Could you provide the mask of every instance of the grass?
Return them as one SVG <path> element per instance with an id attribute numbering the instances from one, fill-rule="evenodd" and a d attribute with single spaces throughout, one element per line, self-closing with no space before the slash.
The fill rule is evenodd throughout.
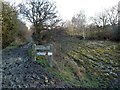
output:
<path id="1" fill-rule="evenodd" d="M 3 49 L 3 51 L 8 51 L 8 50 L 16 48 L 27 43 L 27 41 L 21 41 L 15 42 L 15 41 L 10 44 L 10 45 Z"/>
<path id="2" fill-rule="evenodd" d="M 81 79 L 81 80 L 76 77 L 70 67 L 65 67 L 64 71 L 61 71 L 61 72 L 54 68 L 49 68 L 48 66 L 47 70 L 49 70 L 52 74 L 56 76 L 56 78 L 58 78 L 63 81 L 72 85 L 76 87 L 90 88 L 98 88 L 99 83 L 98 80 L 93 78 L 94 79 L 89 79 L 86 73 L 85 79 Z"/>
<path id="3" fill-rule="evenodd" d="M 69 42 L 63 41 L 62 44 L 63 44 L 60 50 L 64 55 L 64 59 L 59 60 L 55 60 L 56 64 L 57 65 L 52 68 L 48 66 L 48 64 L 47 59 L 46 61 L 45 57 L 37 57 L 37 62 L 44 66 L 45 68 L 57 78 L 61 79 L 60 80 L 73 85 L 73 86 L 87 88 L 93 88 L 108 87 L 109 81 L 110 80 L 118 79 L 119 77 L 117 74 L 118 71 L 119 73 L 119 69 L 120 63 L 118 59 L 120 56 L 119 51 L 120 53 L 120 51 L 119 47 L 120 43 L 111 42 L 107 41 L 86 41 L 80 40 L 78 41 L 67 41 Z M 118 86 L 112 86 L 115 87 L 120 87 Z"/>
<path id="4" fill-rule="evenodd" d="M 66 72 L 70 75 L 66 75 L 69 77 L 64 76 L 67 73 L 62 73 L 63 77 L 63 78 L 67 78 L 70 77 L 69 80 L 63 79 L 66 81 L 68 81 L 72 84 L 76 86 L 85 87 L 107 87 L 109 83 L 109 80 L 119 79 L 119 76 L 116 74 L 120 71 L 118 69 L 120 65 L 119 59 L 118 59 L 120 56 L 120 51 L 119 47 L 120 43 L 118 43 L 107 41 L 99 41 L 79 40 L 70 40 L 66 41 L 64 40 L 61 43 L 62 49 L 61 49 L 63 53 L 64 51 L 65 57 L 68 57 L 67 64 L 64 68 L 68 68 L 70 69 L 64 69 L 64 72 Z M 79 76 L 75 75 L 75 68 L 79 68 L 81 69 L 81 67 L 84 67 L 85 69 L 84 76 L 83 74 L 84 78 L 82 79 L 77 77 Z M 70 62 L 73 62 L 77 64 L 77 67 L 75 67 L 75 64 L 70 64 Z M 66 61 L 64 58 L 62 65 Z M 118 86 L 112 86 L 115 87 L 120 87 Z M 72 67 L 74 67 L 74 68 L 70 68 Z M 78 72 L 77 69 L 76 72 Z M 72 58 L 73 60 L 70 59 Z M 68 64 L 69 63 L 69 66 Z"/>
<path id="5" fill-rule="evenodd" d="M 37 62 L 43 66 L 48 67 L 49 66 L 48 61 L 45 57 L 46 56 L 37 56 L 36 59 Z"/>
<path id="6" fill-rule="evenodd" d="M 103 84 L 104 82 L 107 87 L 107 84 L 109 84 L 105 82 L 107 82 L 112 79 L 119 78 L 117 75 L 117 72 L 120 72 L 115 68 L 118 67 L 119 69 L 120 63 L 118 59 L 119 57 L 120 56 L 118 52 L 119 52 L 119 49 L 114 48 L 114 46 L 118 48 L 118 44 L 120 43 L 108 42 L 110 41 L 106 42 L 107 41 L 103 42 L 97 41 L 98 42 L 94 41 L 93 42 L 89 41 L 86 41 L 82 42 L 84 41 L 76 43 L 75 42 L 74 49 L 74 50 L 67 52 L 69 56 L 70 57 L 74 58 L 77 64 L 78 63 L 80 67 L 81 65 L 85 67 L 86 71 L 85 76 L 87 74 L 88 74 L 87 70 L 88 71 L 91 73 L 96 73 L 91 75 L 91 76 L 93 75 L 94 77 L 98 77 L 98 81 L 100 79 L 102 80 L 103 78 Z M 96 83 L 98 82 L 97 79 L 93 78 L 94 80 L 95 81 L 96 81 L 93 85 L 88 82 L 85 84 L 91 85 L 91 87 L 96 86 L 100 86 L 98 85 L 102 83 Z M 85 78 L 89 81 L 88 77 L 89 78 L 91 78 L 87 76 Z M 95 75 L 96 74 L 98 75 Z"/>

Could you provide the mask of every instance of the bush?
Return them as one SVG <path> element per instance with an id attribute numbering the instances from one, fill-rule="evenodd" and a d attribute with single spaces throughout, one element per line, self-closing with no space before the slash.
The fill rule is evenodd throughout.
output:
<path id="1" fill-rule="evenodd" d="M 2 25 L 2 45 L 3 49 L 6 48 L 6 47 L 11 45 L 11 43 L 15 43 L 14 44 L 19 46 L 20 43 L 20 46 L 23 42 L 23 45 L 26 41 L 26 38 L 24 34 L 27 34 L 24 32 L 28 32 L 27 29 L 27 28 L 24 23 L 20 21 L 17 17 L 18 13 L 17 12 L 13 7 L 8 4 L 10 3 L 4 2 L 2 4 L 3 7 L 2 12 L 2 22 L 3 20 Z"/>
<path id="2" fill-rule="evenodd" d="M 3 39 L 2 43 L 2 47 L 5 48 L 6 47 L 15 40 L 15 37 L 17 33 L 17 27 L 16 23 L 17 17 L 17 12 L 7 3 L 3 2 L 2 5 L 3 5 L 2 14 L 2 22 L 3 20 L 2 25 L 2 41 Z"/>

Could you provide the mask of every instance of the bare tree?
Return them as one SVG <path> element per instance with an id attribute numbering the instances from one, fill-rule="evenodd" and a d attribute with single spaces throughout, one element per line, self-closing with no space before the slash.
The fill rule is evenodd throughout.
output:
<path id="1" fill-rule="evenodd" d="M 116 6 L 111 7 L 110 9 L 106 10 L 106 12 L 108 16 L 109 23 L 110 25 L 114 25 L 118 23 L 118 10 L 117 12 L 118 7 Z"/>
<path id="2" fill-rule="evenodd" d="M 114 25 L 118 23 L 118 19 L 117 15 L 118 17 L 117 6 L 114 6 L 110 8 L 105 10 L 104 11 L 97 14 L 96 17 L 91 17 L 91 18 L 96 25 L 96 26 L 100 27 L 101 25 L 104 29 L 105 26 L 109 24 L 110 25 Z"/>
<path id="3" fill-rule="evenodd" d="M 20 4 L 19 5 L 20 9 L 20 13 L 25 17 L 33 24 L 35 28 L 35 33 L 34 31 L 36 38 L 36 39 L 40 39 L 42 38 L 42 34 L 41 33 L 43 29 L 43 28 L 45 25 L 49 25 L 53 26 L 57 23 L 58 23 L 60 19 L 58 19 L 57 14 L 56 7 L 54 3 L 51 3 L 47 0 L 29 0 L 29 1 L 23 4 L 24 3 Z"/>
<path id="4" fill-rule="evenodd" d="M 85 38 L 85 32 L 86 18 L 85 13 L 82 11 L 81 10 L 78 14 L 72 17 L 72 22 L 74 26 L 81 30 L 82 30 L 84 40 Z"/>
<path id="5" fill-rule="evenodd" d="M 91 18 L 97 27 L 102 27 L 104 29 L 106 25 L 108 25 L 109 22 L 107 13 L 104 11 L 99 13 L 95 16 L 97 17 L 91 17 Z"/>
<path id="6" fill-rule="evenodd" d="M 118 3 L 118 23 L 120 27 L 120 0 Z"/>
<path id="7" fill-rule="evenodd" d="M 98 31 L 99 29 L 99 34 L 102 29 L 104 31 L 101 31 L 105 33 L 103 34 L 108 33 L 106 34 L 107 36 L 109 32 L 109 36 L 110 34 L 112 38 L 112 35 L 114 37 L 115 36 L 116 38 L 117 32 L 116 34 L 117 30 L 117 27 L 116 29 L 118 22 L 118 10 L 117 6 L 114 6 L 108 9 L 106 9 L 102 12 L 98 13 L 99 14 L 95 16 L 97 17 L 93 17 L 91 18 L 96 26 L 97 26 Z"/>

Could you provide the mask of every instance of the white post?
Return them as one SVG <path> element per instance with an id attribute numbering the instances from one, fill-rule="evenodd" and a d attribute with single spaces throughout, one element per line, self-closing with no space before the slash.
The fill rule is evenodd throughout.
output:
<path id="1" fill-rule="evenodd" d="M 48 56 L 50 57 L 49 61 L 50 65 L 50 67 L 53 67 L 53 62 L 52 64 L 53 60 L 53 45 L 51 43 L 50 45 L 51 49 L 50 47 L 50 52 L 52 52 L 52 55 Z"/>
<path id="2" fill-rule="evenodd" d="M 83 38 L 85 41 L 85 29 L 83 29 Z"/>

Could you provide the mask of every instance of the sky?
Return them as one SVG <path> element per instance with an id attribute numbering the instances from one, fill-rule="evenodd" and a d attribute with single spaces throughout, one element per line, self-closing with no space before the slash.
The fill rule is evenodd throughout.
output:
<path id="1" fill-rule="evenodd" d="M 78 13 L 79 13 L 80 10 L 84 10 L 87 17 L 89 17 L 93 16 L 97 13 L 102 11 L 103 10 L 107 8 L 110 8 L 112 6 L 117 5 L 120 0 L 49 0 L 55 2 L 56 2 L 57 9 L 61 18 L 65 21 L 67 20 L 71 20 L 71 19 L 73 16 L 74 15 Z M 16 3 L 23 2 L 25 1 L 23 0 L 5 0 L 8 1 L 13 2 L 15 1 Z"/>
<path id="2" fill-rule="evenodd" d="M 106 8 L 108 8 L 112 6 L 117 5 L 120 0 L 53 0 L 56 1 L 57 7 L 59 12 L 61 16 L 64 20 L 69 20 L 71 19 L 73 15 L 77 14 L 80 10 L 84 10 L 86 15 L 89 17 L 94 16 L 96 13 L 101 11 L 105 9 Z"/>

